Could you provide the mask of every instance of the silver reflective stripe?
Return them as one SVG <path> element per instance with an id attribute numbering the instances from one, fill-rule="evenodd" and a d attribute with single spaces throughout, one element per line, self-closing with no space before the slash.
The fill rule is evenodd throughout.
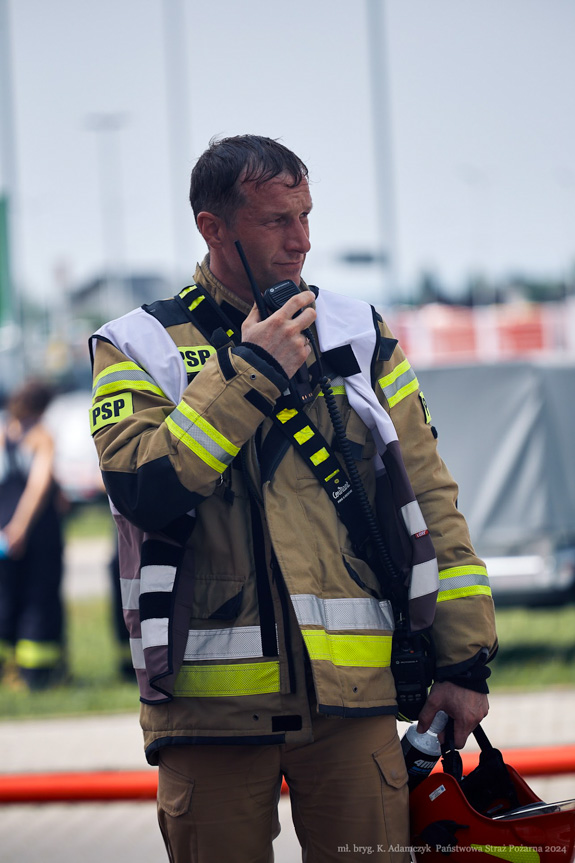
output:
<path id="1" fill-rule="evenodd" d="M 474 573 L 455 576 L 440 579 L 440 592 L 455 590 L 455 589 L 471 587 L 480 585 L 481 586 L 489 587 L 490 583 L 487 575 Z"/>
<path id="2" fill-rule="evenodd" d="M 200 630 L 190 630 L 184 657 L 186 661 L 201 660 L 227 660 L 263 657 L 260 626 L 247 626 L 245 627 L 233 627 L 226 629 Z"/>
<path id="3" fill-rule="evenodd" d="M 430 560 L 420 563 L 413 566 L 409 591 L 409 599 L 414 599 L 437 592 L 439 585 L 439 580 L 437 560 L 434 558 Z"/>
<path id="4" fill-rule="evenodd" d="M 301 626 L 317 625 L 328 631 L 347 630 L 394 630 L 394 621 L 391 605 L 388 601 L 379 602 L 373 598 L 358 598 L 324 599 L 309 595 L 291 595 L 298 622 Z"/>
<path id="5" fill-rule="evenodd" d="M 139 607 L 140 579 L 129 579 L 121 578 L 120 583 L 122 602 L 122 608 L 125 610 L 137 610 Z"/>
<path id="6" fill-rule="evenodd" d="M 161 391 L 152 377 L 142 370 L 134 369 L 122 369 L 104 375 L 98 379 L 96 384 L 93 389 L 92 394 L 95 397 L 100 394 L 106 394 L 113 392 L 117 389 L 130 389 L 129 383 L 142 383 L 148 386 L 156 392 L 161 393 Z M 120 388 L 111 386 L 111 384 L 120 383 Z M 135 387 L 135 389 L 140 389 L 143 387 Z"/>
<path id="7" fill-rule="evenodd" d="M 391 373 L 380 380 L 380 385 L 391 407 L 401 401 L 407 394 L 407 389 L 403 395 L 400 391 L 412 384 L 417 388 L 417 377 L 407 360 L 403 360 Z"/>
<path id="8" fill-rule="evenodd" d="M 134 669 L 145 669 L 145 664 L 143 647 L 141 638 L 132 638 L 130 641 L 130 647 L 133 665 Z"/>
<path id="9" fill-rule="evenodd" d="M 410 535 L 413 536 L 418 533 L 427 531 L 427 527 L 420 508 L 417 501 L 413 501 L 401 507 L 401 511 L 405 525 Z"/>
<path id="10" fill-rule="evenodd" d="M 219 445 L 209 434 L 204 431 L 193 421 L 189 418 L 177 407 L 169 416 L 169 420 L 180 429 L 186 435 L 195 441 L 208 453 L 225 466 L 229 466 L 239 450 L 229 442 L 227 449 Z"/>
<path id="11" fill-rule="evenodd" d="M 142 643 L 144 649 L 157 646 L 166 646 L 168 643 L 168 628 L 169 618 L 151 618 L 141 621 Z"/>
<path id="12" fill-rule="evenodd" d="M 158 564 L 150 564 L 142 567 L 140 571 L 141 585 L 141 593 L 160 592 L 172 592 L 176 574 L 176 568 L 170 565 Z"/>

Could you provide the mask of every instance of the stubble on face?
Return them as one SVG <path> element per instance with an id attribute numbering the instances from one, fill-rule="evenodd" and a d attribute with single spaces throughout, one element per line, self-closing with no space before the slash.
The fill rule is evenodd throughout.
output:
<path id="1" fill-rule="evenodd" d="M 298 285 L 305 259 L 310 247 L 308 218 L 312 203 L 307 179 L 294 187 L 289 177 L 281 176 L 260 184 L 250 181 L 243 183 L 241 189 L 243 202 L 225 229 L 225 239 L 217 257 L 217 263 L 223 275 L 217 277 L 242 298 L 251 301 L 252 297 L 249 280 L 241 262 L 235 243 L 239 239 L 258 286 L 261 291 L 282 280 L 290 279 Z"/>

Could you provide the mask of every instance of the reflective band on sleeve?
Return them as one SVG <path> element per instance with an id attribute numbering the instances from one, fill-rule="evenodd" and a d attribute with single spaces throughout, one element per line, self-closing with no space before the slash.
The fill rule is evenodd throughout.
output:
<path id="1" fill-rule="evenodd" d="M 301 630 L 309 656 L 312 661 L 327 660 L 340 667 L 368 667 L 381 668 L 390 666 L 392 636 L 372 635 L 331 634 L 320 630 Z"/>
<path id="2" fill-rule="evenodd" d="M 486 567 L 474 566 L 461 566 L 440 571 L 439 575 L 440 585 L 439 589 L 438 602 L 481 594 L 491 596 L 491 590 Z"/>
<path id="3" fill-rule="evenodd" d="M 387 600 L 380 602 L 373 598 L 357 598 L 323 599 L 311 594 L 291 595 L 296 616 L 301 627 L 310 626 L 320 626 L 329 631 L 338 630 L 385 630 L 394 631 L 394 620 L 391 605 Z"/>
<path id="4" fill-rule="evenodd" d="M 150 375 L 133 362 L 123 362 L 106 368 L 95 378 L 92 394 L 93 398 L 124 391 L 139 391 L 144 390 L 153 392 L 165 398 L 165 394 Z"/>
<path id="5" fill-rule="evenodd" d="M 427 527 L 418 502 L 414 500 L 401 507 L 401 511 L 404 523 L 410 535 L 413 536 L 418 533 L 427 531 Z"/>
<path id="6" fill-rule="evenodd" d="M 130 638 L 130 650 L 134 669 L 145 669 L 145 664 L 142 640 L 141 638 Z"/>
<path id="7" fill-rule="evenodd" d="M 406 358 L 389 374 L 378 381 L 388 402 L 390 408 L 396 405 L 411 393 L 419 389 L 419 384 L 417 378 L 410 365 Z"/>
<path id="8" fill-rule="evenodd" d="M 159 646 L 166 646 L 168 643 L 168 632 L 169 618 L 150 618 L 141 621 L 142 644 L 144 649 Z"/>
<path id="9" fill-rule="evenodd" d="M 176 574 L 176 567 L 163 564 L 150 564 L 142 567 L 140 572 L 141 584 L 140 593 L 158 592 L 172 592 Z"/>
<path id="10" fill-rule="evenodd" d="M 207 464 L 219 473 L 223 473 L 239 452 L 239 448 L 229 441 L 208 422 L 182 400 L 178 406 L 165 420 L 166 424 L 172 433 L 185 445 Z"/>
<path id="11" fill-rule="evenodd" d="M 225 629 L 199 630 L 190 630 L 184 656 L 185 661 L 216 660 L 236 660 L 263 657 L 260 626 L 247 626 L 245 627 L 232 627 Z"/>
<path id="12" fill-rule="evenodd" d="M 256 695 L 280 692 L 279 662 L 274 662 L 202 666 L 182 666 L 174 684 L 174 695 L 182 697 L 228 697 Z"/>
<path id="13" fill-rule="evenodd" d="M 62 657 L 62 648 L 58 643 L 28 640 L 23 639 L 16 643 L 15 652 L 15 658 L 16 664 L 22 668 L 30 669 L 45 668 L 54 668 L 60 661 Z"/>
<path id="14" fill-rule="evenodd" d="M 140 583 L 140 579 L 137 578 L 133 579 L 120 578 L 120 585 L 122 601 L 122 608 L 125 610 L 137 610 L 139 607 Z"/>

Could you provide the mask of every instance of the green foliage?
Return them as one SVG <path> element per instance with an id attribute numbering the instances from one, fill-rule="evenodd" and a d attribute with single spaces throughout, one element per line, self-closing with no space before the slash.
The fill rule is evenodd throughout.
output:
<path id="1" fill-rule="evenodd" d="M 497 655 L 492 664 L 492 674 L 489 683 L 491 689 L 543 689 L 547 687 L 575 686 L 575 605 L 568 605 L 558 608 L 513 608 L 497 610 L 497 625 L 500 647 Z"/>
<path id="2" fill-rule="evenodd" d="M 65 516 L 64 526 L 66 541 L 81 539 L 108 538 L 112 536 L 115 529 L 108 502 L 105 497 L 93 503 L 74 506 Z"/>
<path id="3" fill-rule="evenodd" d="M 88 599 L 68 604 L 67 648 L 68 658 L 68 672 L 66 680 L 62 684 L 40 692 L 29 692 L 8 669 L 0 689 L 0 718 L 57 716 L 92 713 L 108 713 L 138 710 L 138 693 L 136 683 L 124 681 L 119 672 L 119 654 L 112 628 L 110 602 L 106 599 Z"/>

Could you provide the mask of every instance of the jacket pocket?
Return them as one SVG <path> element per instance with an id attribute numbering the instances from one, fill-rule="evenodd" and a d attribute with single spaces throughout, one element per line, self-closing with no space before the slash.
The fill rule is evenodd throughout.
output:
<path id="1" fill-rule="evenodd" d="M 167 765 L 164 751 L 162 749 L 159 754 L 159 773 L 157 798 L 159 807 L 170 816 L 178 817 L 187 813 L 190 808 L 194 782 L 188 777 L 176 771 Z"/>

